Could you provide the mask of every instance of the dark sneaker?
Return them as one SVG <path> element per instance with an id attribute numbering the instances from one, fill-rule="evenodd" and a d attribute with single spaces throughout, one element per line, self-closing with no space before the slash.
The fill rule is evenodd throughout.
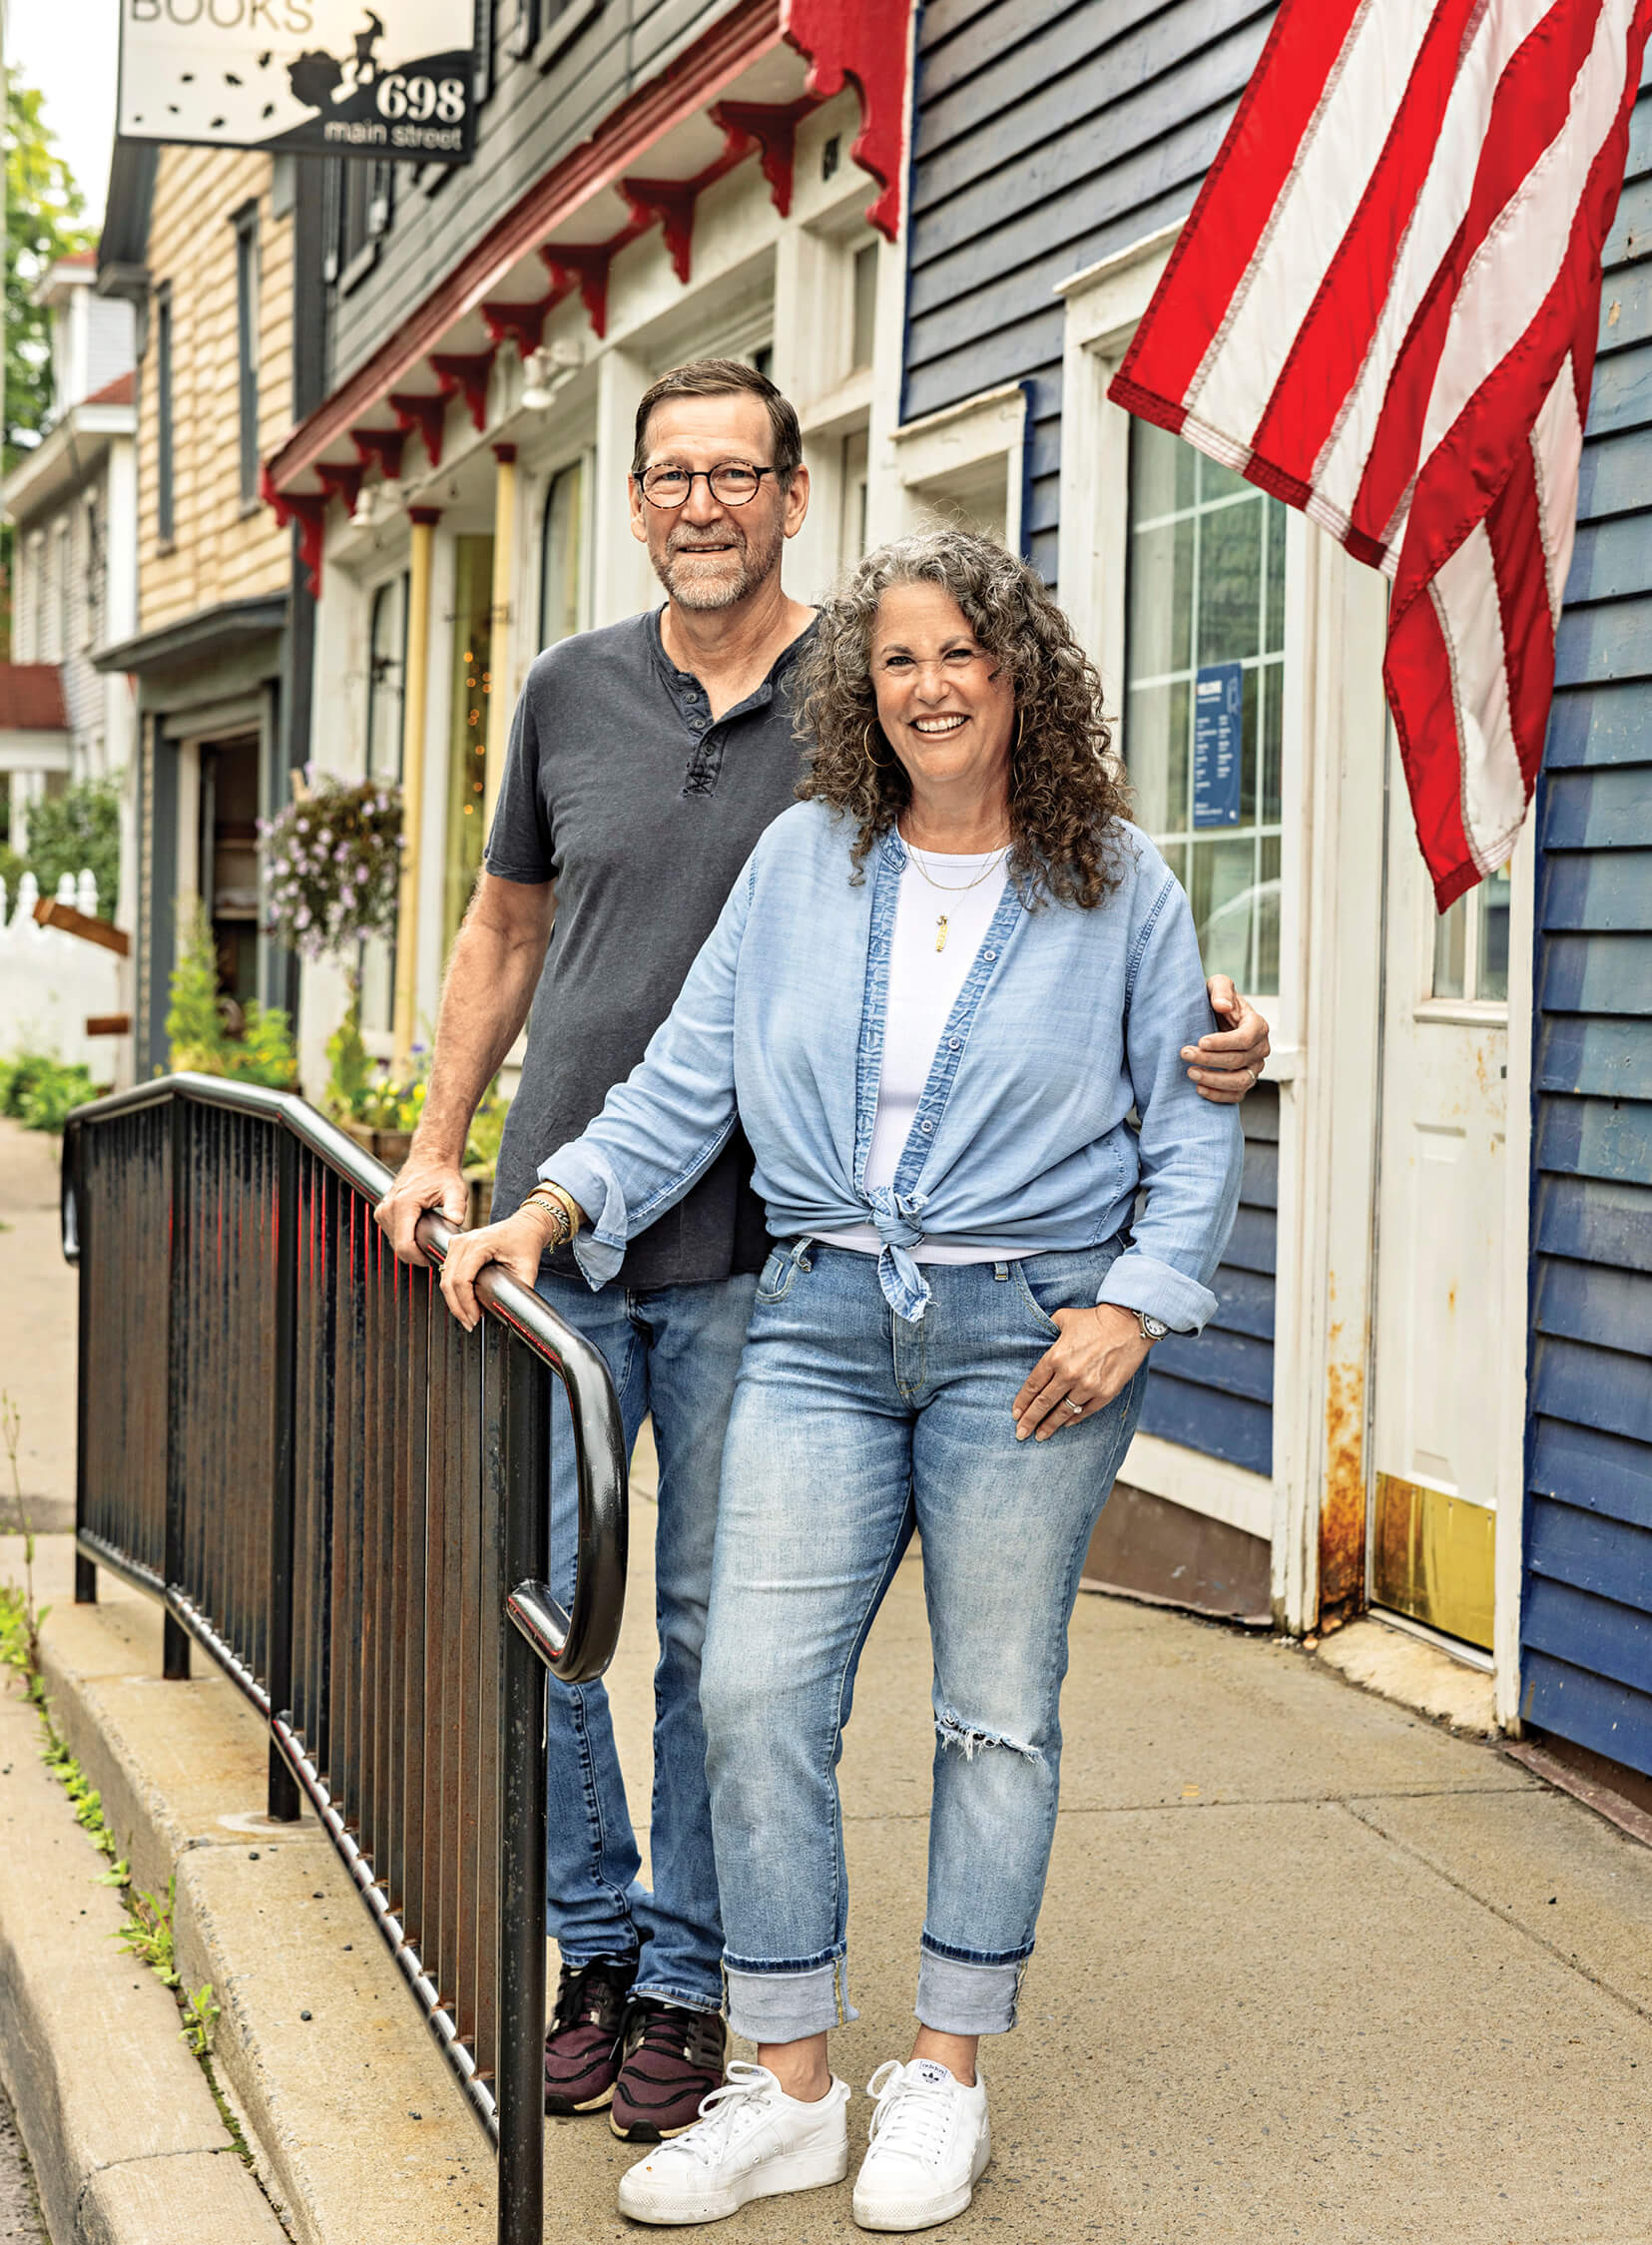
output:
<path id="1" fill-rule="evenodd" d="M 699 2121 L 701 2101 L 724 2084 L 727 2033 L 721 2014 L 700 2012 L 651 1998 L 638 1998 L 626 2014 L 622 2061 L 613 2095 L 610 2125 L 615 2135 L 628 2142 L 655 2143 L 679 2135 Z"/>
<path id="2" fill-rule="evenodd" d="M 620 2068 L 627 2003 L 635 1963 L 598 1960 L 580 1967 L 562 1964 L 553 2016 L 544 2047 L 545 2113 L 566 2117 L 599 2109 L 610 2103 Z"/>

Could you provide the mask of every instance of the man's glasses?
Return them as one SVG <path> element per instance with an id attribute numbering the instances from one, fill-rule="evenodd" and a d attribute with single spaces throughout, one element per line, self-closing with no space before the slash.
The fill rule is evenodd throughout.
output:
<path id="1" fill-rule="evenodd" d="M 714 498 L 726 506 L 744 506 L 756 496 L 764 477 L 779 472 L 773 466 L 759 467 L 727 462 L 708 470 L 691 471 L 683 467 L 663 464 L 647 469 L 637 480 L 645 498 L 658 509 L 674 509 L 688 502 L 696 481 L 705 478 Z"/>

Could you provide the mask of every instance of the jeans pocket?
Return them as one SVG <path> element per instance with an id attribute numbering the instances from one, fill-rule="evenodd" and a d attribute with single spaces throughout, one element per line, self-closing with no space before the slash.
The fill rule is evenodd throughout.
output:
<path id="1" fill-rule="evenodd" d="M 1052 1313 L 1063 1308 L 1094 1307 L 1103 1279 L 1120 1252 L 1118 1242 L 1112 1239 L 1099 1248 L 1046 1254 L 1016 1260 L 1009 1266 L 1020 1301 L 1038 1331 L 1049 1339 L 1060 1334 Z"/>
<path id="2" fill-rule="evenodd" d="M 783 1301 L 791 1291 L 800 1268 L 809 1268 L 802 1255 L 802 1242 L 791 1247 L 777 1246 L 771 1253 L 760 1276 L 755 1297 L 760 1304 L 771 1305 Z"/>
<path id="3" fill-rule="evenodd" d="M 1059 1328 L 1036 1296 L 1023 1270 L 1021 1260 L 1011 1263 L 1011 1277 L 1020 1303 L 1035 1327 L 1045 1338 L 1059 1338 Z M 1057 1301 L 1054 1307 L 1064 1307 L 1070 1305 Z"/>

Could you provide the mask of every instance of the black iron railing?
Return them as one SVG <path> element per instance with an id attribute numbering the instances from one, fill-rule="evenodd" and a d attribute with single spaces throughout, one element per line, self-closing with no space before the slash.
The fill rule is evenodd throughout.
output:
<path id="1" fill-rule="evenodd" d="M 545 1834 L 544 1698 L 547 1668 L 573 1683 L 602 1673 L 619 1633 L 626 1567 L 626 1474 L 619 1414 L 603 1361 L 587 1343 L 497 1270 L 481 1278 L 482 1325 L 467 1335 L 447 1313 L 430 1271 L 398 1264 L 371 1219 L 390 1174 L 298 1098 L 214 1078 L 178 1074 L 75 1110 L 63 1138 L 63 1244 L 80 1271 L 76 1597 L 92 1600 L 102 1565 L 164 1603 L 164 1675 L 187 1677 L 192 1641 L 210 1652 L 271 1728 L 270 1814 L 292 1819 L 305 1798 L 322 1820 L 498 2153 L 501 2245 L 537 2245 L 542 2234 Z M 562 1380 L 571 1406 L 579 1468 L 577 1589 L 566 1614 L 547 1591 L 550 1375 Z M 439 1264 L 451 1235 L 427 1216 L 419 1242 Z"/>

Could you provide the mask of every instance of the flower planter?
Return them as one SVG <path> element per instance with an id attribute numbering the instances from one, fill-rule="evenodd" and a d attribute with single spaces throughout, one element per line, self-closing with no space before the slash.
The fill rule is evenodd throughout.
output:
<path id="1" fill-rule="evenodd" d="M 408 1155 L 412 1133 L 408 1130 L 379 1128 L 346 1119 L 338 1125 L 355 1143 L 393 1172 L 399 1170 Z"/>

